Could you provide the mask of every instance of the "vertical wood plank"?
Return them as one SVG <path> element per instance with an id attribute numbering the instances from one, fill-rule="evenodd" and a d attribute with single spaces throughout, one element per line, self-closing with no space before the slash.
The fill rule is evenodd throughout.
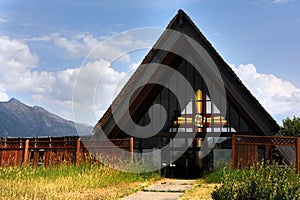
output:
<path id="1" fill-rule="evenodd" d="M 27 166 L 29 165 L 29 139 L 26 139 L 25 143 L 24 154 L 24 160 L 23 158 L 24 162 L 24 165 Z"/>
<path id="2" fill-rule="evenodd" d="M 47 166 L 53 166 L 54 162 L 52 161 L 55 159 L 52 159 L 56 156 L 54 152 L 54 149 L 50 148 L 52 149 L 49 149 L 48 154 L 48 159 Z"/>
<path id="3" fill-rule="evenodd" d="M 242 169 L 244 168 L 244 163 L 248 161 L 246 161 L 247 159 L 247 145 L 243 145 L 239 144 L 236 146 L 238 147 L 236 153 L 237 151 L 237 156 L 239 164 L 239 168 L 243 168 Z"/>
<path id="4" fill-rule="evenodd" d="M 76 142 L 76 165 L 77 167 L 80 163 L 80 147 L 81 149 L 80 145 L 81 141 L 79 137 Z"/>
<path id="5" fill-rule="evenodd" d="M 257 170 L 258 168 L 258 163 L 259 165 L 258 161 L 259 162 L 258 158 L 259 160 L 258 156 L 259 158 L 258 145 L 255 145 L 255 156 L 256 154 L 255 161 L 255 166 Z"/>
<path id="6" fill-rule="evenodd" d="M 133 137 L 130 137 L 130 158 L 132 162 L 133 160 L 133 154 L 134 146 L 134 142 Z"/>
<path id="7" fill-rule="evenodd" d="M 35 149 L 33 155 L 32 166 L 35 168 L 39 167 L 38 166 L 39 152 L 37 149 Z"/>
<path id="8" fill-rule="evenodd" d="M 6 156 L 6 150 L 4 149 L 2 153 L 1 164 L 1 166 L 5 166 Z"/>
<path id="9" fill-rule="evenodd" d="M 20 150 L 19 153 L 19 159 L 20 157 L 18 165 L 21 166 L 23 164 L 23 160 L 24 150 Z"/>
<path id="10" fill-rule="evenodd" d="M 97 148 L 97 151 L 95 155 L 96 164 L 98 165 L 99 163 L 99 150 Z"/>
<path id="11" fill-rule="evenodd" d="M 21 150 L 14 150 L 13 157 L 12 155 L 13 161 L 13 166 L 18 166 L 18 158 L 19 160 L 18 156 L 18 152 Z"/>
<path id="12" fill-rule="evenodd" d="M 45 150 L 44 154 L 44 158 L 42 159 L 44 159 L 43 164 L 44 167 L 48 167 L 49 160 L 49 156 L 50 150 Z"/>
<path id="13" fill-rule="evenodd" d="M 271 158 L 271 145 L 266 145 L 265 148 L 265 161 L 268 160 L 272 159 Z"/>
<path id="14" fill-rule="evenodd" d="M 232 169 L 235 169 L 236 158 L 235 154 L 236 154 L 235 150 L 236 152 L 236 143 L 235 145 L 236 141 L 236 135 L 234 134 L 232 134 Z"/>

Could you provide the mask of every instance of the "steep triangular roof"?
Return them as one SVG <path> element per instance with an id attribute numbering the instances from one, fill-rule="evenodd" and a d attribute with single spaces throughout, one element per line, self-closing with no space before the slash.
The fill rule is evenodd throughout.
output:
<path id="1" fill-rule="evenodd" d="M 262 106 L 258 101 L 243 84 L 230 67 L 221 57 L 192 21 L 182 10 L 179 10 L 177 14 L 168 25 L 166 30 L 174 30 L 189 36 L 201 45 L 214 61 L 221 75 L 224 82 L 226 92 L 226 96 L 230 103 L 235 105 L 243 115 L 246 121 L 254 128 L 256 133 L 262 135 L 273 135 L 278 132 L 280 128 L 276 122 Z M 163 33 L 157 42 L 144 59 L 142 63 L 121 91 L 114 101 L 112 105 L 116 106 L 121 105 L 124 97 L 130 89 L 141 76 L 147 70 L 143 64 L 154 62 L 165 64 L 167 65 L 176 61 L 177 57 L 171 53 L 159 51 L 154 47 L 158 44 L 164 44 L 167 40 L 168 34 Z M 94 128 L 94 132 L 97 134 L 101 128 L 109 137 L 116 137 L 120 131 L 112 116 L 111 105 Z M 132 100 L 131 105 L 135 105 L 131 112 L 134 113 L 145 99 L 156 87 L 147 85 L 142 87 Z"/>

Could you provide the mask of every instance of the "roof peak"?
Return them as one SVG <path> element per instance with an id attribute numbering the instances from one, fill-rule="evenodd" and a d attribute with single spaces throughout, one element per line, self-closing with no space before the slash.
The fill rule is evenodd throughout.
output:
<path id="1" fill-rule="evenodd" d="M 188 15 L 181 9 L 179 9 L 177 13 L 172 19 L 169 23 L 167 27 L 167 29 L 176 29 L 175 26 L 177 26 L 177 30 L 180 31 L 181 31 L 181 29 L 186 25 L 183 25 L 187 22 L 189 23 L 197 29 L 194 23 Z"/>
<path id="2" fill-rule="evenodd" d="M 187 14 L 181 9 L 179 9 L 178 12 L 178 14 Z"/>

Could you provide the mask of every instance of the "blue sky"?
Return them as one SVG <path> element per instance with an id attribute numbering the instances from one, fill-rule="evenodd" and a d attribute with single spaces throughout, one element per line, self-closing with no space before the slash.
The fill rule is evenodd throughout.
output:
<path id="1" fill-rule="evenodd" d="M 30 0 L 26 1 L 0 0 L 0 39 L 1 43 L 0 52 L 0 101 L 5 101 L 14 97 L 30 105 L 39 105 L 68 119 L 72 119 L 72 97 L 73 85 L 80 67 L 89 66 L 86 57 L 93 48 L 106 39 L 117 35 L 121 32 L 139 28 L 156 27 L 162 30 L 176 14 L 179 9 L 183 9 L 191 18 L 224 59 L 234 70 L 254 95 L 279 123 L 286 117 L 300 114 L 300 81 L 298 77 L 300 72 L 300 2 L 295 0 L 231 0 L 226 1 L 208 0 L 138 1 L 132 0 L 92 1 Z M 140 60 L 144 57 L 148 49 L 158 37 L 158 33 L 153 33 L 152 39 L 145 45 L 145 49 L 130 54 L 105 71 L 107 80 L 103 82 L 103 89 L 100 93 L 106 95 L 102 107 L 97 110 L 94 118 L 79 120 L 93 125 L 113 99 L 113 94 L 107 92 L 117 85 L 119 80 L 125 76 L 131 68 L 135 68 Z M 125 42 L 124 37 L 122 45 L 136 45 L 136 41 Z M 103 63 L 108 62 L 104 58 Z"/>

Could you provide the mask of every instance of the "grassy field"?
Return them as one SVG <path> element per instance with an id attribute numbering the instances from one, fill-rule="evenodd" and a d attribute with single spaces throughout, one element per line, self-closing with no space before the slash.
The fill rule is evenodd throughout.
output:
<path id="1" fill-rule="evenodd" d="M 160 178 L 157 174 L 153 173 L 140 174 L 120 172 L 104 166 L 98 165 L 90 165 L 72 166 L 65 165 L 55 168 L 45 168 L 41 167 L 36 169 L 21 167 L 0 168 L 0 199 L 10 200 L 11 199 L 118 199 L 140 190 Z"/>
<path id="2" fill-rule="evenodd" d="M 187 190 L 181 198 L 181 200 L 210 200 L 212 199 L 211 194 L 213 191 L 215 187 L 221 185 L 218 183 L 209 183 L 204 179 L 198 179 L 191 189 Z"/>
<path id="3" fill-rule="evenodd" d="M 34 169 L 30 167 L 14 167 L 0 168 L 0 200 L 21 199 L 119 199 L 135 192 L 142 190 L 149 185 L 161 179 L 159 175 L 155 173 L 148 173 L 142 174 L 121 172 L 102 165 L 90 164 L 75 166 L 63 165 L 59 167 L 53 167 L 45 168 L 41 167 Z M 266 194 L 276 196 L 281 195 L 297 199 L 300 197 L 300 188 L 299 186 L 300 176 L 295 174 L 293 169 L 287 168 L 279 168 L 274 164 L 270 165 L 261 165 L 258 169 L 252 168 L 245 170 L 232 170 L 226 167 L 205 175 L 203 178 L 197 180 L 191 189 L 187 190 L 181 198 L 183 200 L 197 199 L 200 200 L 207 200 L 212 199 L 212 192 L 221 197 L 220 199 L 233 199 L 232 196 L 238 196 L 247 193 L 261 197 Z M 216 185 L 218 189 L 215 190 Z"/>
<path id="4" fill-rule="evenodd" d="M 254 166 L 246 169 L 237 169 L 233 170 L 229 167 L 221 168 L 205 175 L 202 179 L 198 179 L 195 185 L 183 195 L 182 199 L 217 199 L 221 200 L 234 199 L 293 199 L 300 199 L 300 178 L 299 174 L 296 174 L 294 166 L 281 166 L 276 163 L 258 163 L 257 167 Z"/>

